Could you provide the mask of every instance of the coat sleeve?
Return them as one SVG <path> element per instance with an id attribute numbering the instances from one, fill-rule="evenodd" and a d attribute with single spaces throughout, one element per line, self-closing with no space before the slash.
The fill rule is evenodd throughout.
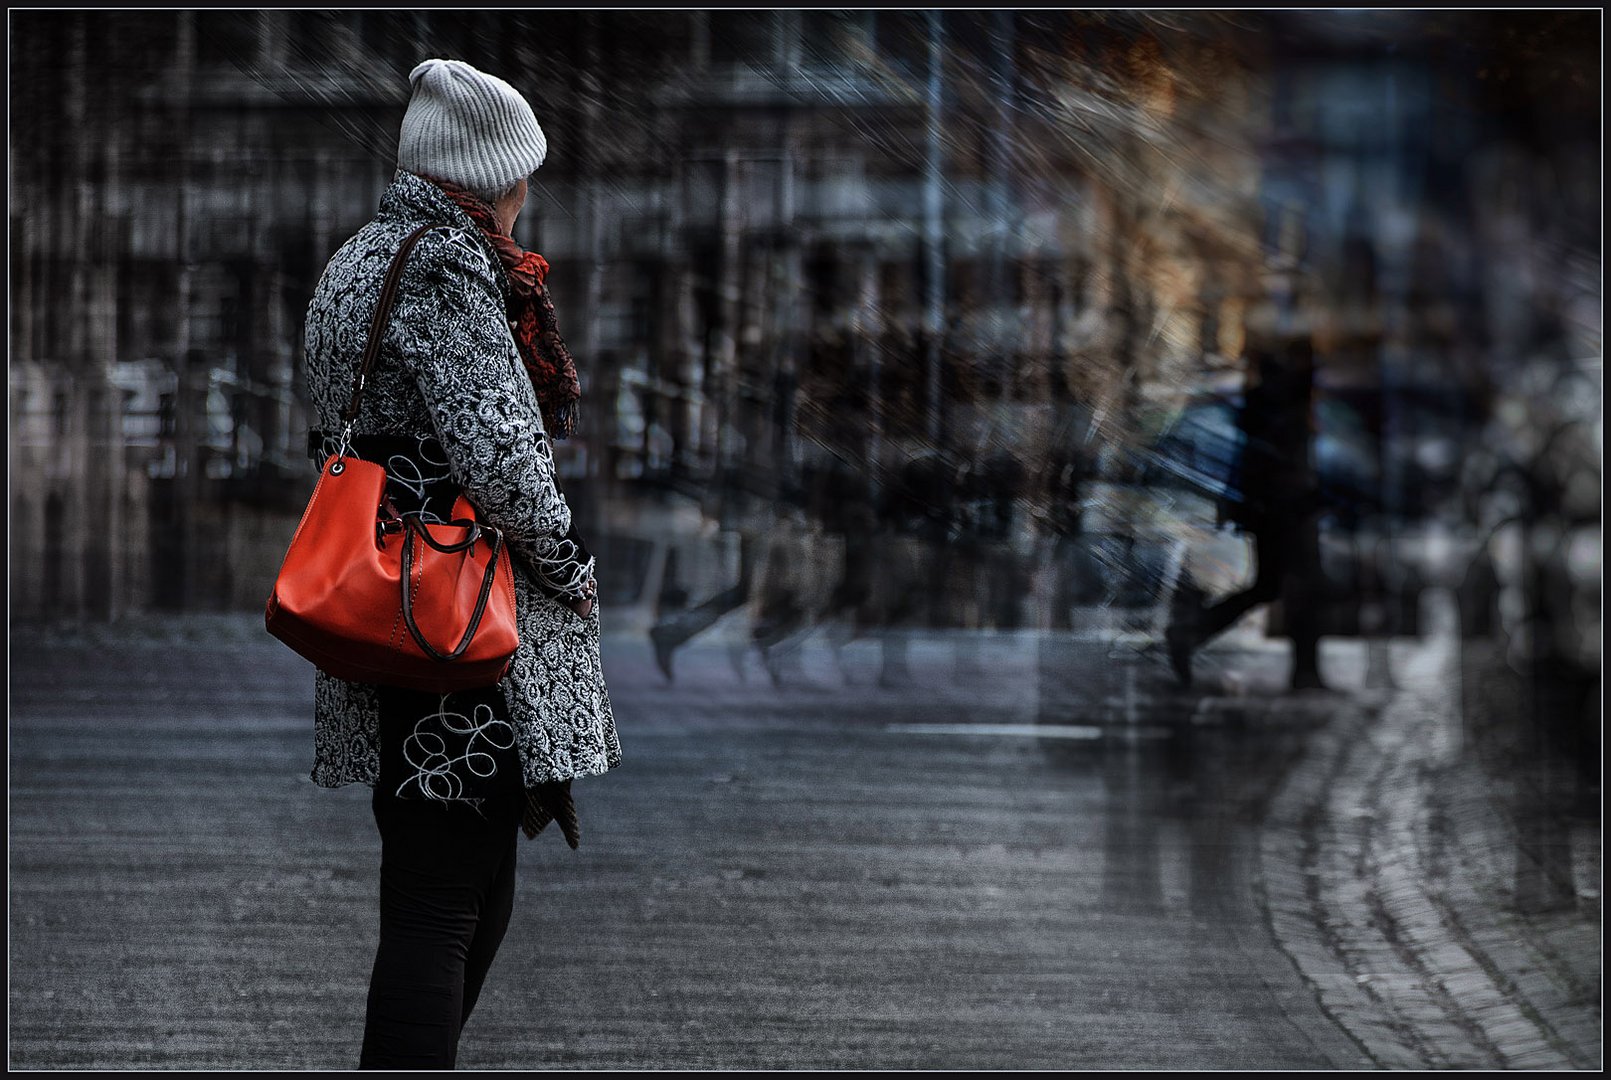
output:
<path id="1" fill-rule="evenodd" d="M 501 303 L 485 277 L 485 262 L 466 245 L 439 231 L 420 239 L 402 278 L 387 337 L 416 381 L 457 482 L 488 522 L 502 531 L 510 547 L 546 593 L 565 599 L 580 599 L 595 565 L 573 528 L 570 509 L 557 486 L 553 458 L 534 391 L 520 366 Z"/>

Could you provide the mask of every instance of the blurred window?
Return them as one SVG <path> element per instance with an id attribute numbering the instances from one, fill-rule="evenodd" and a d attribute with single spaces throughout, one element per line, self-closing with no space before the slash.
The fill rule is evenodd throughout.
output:
<path id="1" fill-rule="evenodd" d="M 683 203 L 684 211 L 690 220 L 701 223 L 715 222 L 720 209 L 723 162 L 718 159 L 685 160 L 683 171 L 684 194 Z"/>
<path id="2" fill-rule="evenodd" d="M 336 37 L 333 31 L 333 18 L 329 13 L 315 10 L 299 10 L 291 12 L 288 34 L 288 58 L 293 66 L 310 67 L 322 67 L 335 59 L 334 48 Z"/>
<path id="3" fill-rule="evenodd" d="M 726 11 L 711 13 L 709 17 L 710 57 L 714 64 L 745 64 L 753 66 L 766 66 L 774 63 L 776 39 L 774 31 L 777 17 L 773 12 Z"/>
<path id="4" fill-rule="evenodd" d="M 868 11 L 832 11 L 812 9 L 802 12 L 802 62 L 807 65 L 822 67 L 839 67 L 853 61 L 866 43 L 871 43 L 877 13 Z"/>
<path id="5" fill-rule="evenodd" d="M 177 410 L 176 394 L 169 392 L 163 392 L 159 398 L 159 432 L 162 437 L 174 437 L 177 432 Z"/>
<path id="6" fill-rule="evenodd" d="M 908 74 L 919 75 L 926 73 L 928 54 L 928 33 L 926 12 L 901 10 L 887 10 L 876 13 L 875 40 L 879 59 Z"/>
<path id="7" fill-rule="evenodd" d="M 257 13 L 247 11 L 205 11 L 196 13 L 196 53 L 199 66 L 217 68 L 250 62 L 255 57 Z"/>
<path id="8" fill-rule="evenodd" d="M 825 247 L 817 250 L 806 262 L 806 281 L 809 298 L 812 302 L 814 312 L 819 316 L 825 316 L 831 313 L 835 306 L 835 293 L 838 261 L 835 253 L 831 248 Z"/>

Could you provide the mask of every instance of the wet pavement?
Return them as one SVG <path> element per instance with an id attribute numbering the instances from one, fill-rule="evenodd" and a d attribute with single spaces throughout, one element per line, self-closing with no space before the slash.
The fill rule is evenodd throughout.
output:
<path id="1" fill-rule="evenodd" d="M 1303 936 L 1322 916 L 1280 914 L 1279 817 L 1302 802 L 1287 779 L 1353 694 L 1283 695 L 1284 651 L 1246 637 L 1206 659 L 1203 683 L 1190 695 L 1170 689 L 1161 660 L 1114 634 L 921 636 L 907 647 L 907 678 L 884 687 L 876 643 L 854 641 L 837 656 L 816 638 L 783 659 L 778 687 L 738 634 L 721 628 L 676 655 L 676 682 L 666 686 L 641 638 L 610 638 L 604 660 L 626 760 L 609 775 L 576 783 L 583 841 L 574 853 L 550 830 L 522 848 L 515 918 L 460 1047 L 460 1068 L 1346 1068 L 1382 1065 L 1364 1019 L 1328 1005 Z M 13 642 L 11 749 L 11 1066 L 22 1068 L 347 1068 L 355 1063 L 374 941 L 378 845 L 365 788 L 324 791 L 311 785 L 311 670 L 248 618 L 208 618 L 72 633 Z M 1363 667 L 1357 646 L 1328 642 L 1322 659 L 1338 686 L 1358 685 Z"/>
<path id="2" fill-rule="evenodd" d="M 1571 866 L 1579 880 L 1576 896 L 1550 908 L 1518 903 L 1516 876 L 1537 849 L 1517 842 L 1513 784 L 1483 770 L 1463 742 L 1454 611 L 1449 603 L 1428 605 L 1442 632 L 1384 647 L 1394 685 L 1356 694 L 1307 745 L 1303 758 L 1285 777 L 1260 826 L 1261 893 L 1278 940 L 1312 984 L 1326 1011 L 1363 1043 L 1376 1062 L 1389 1068 L 1526 1069 L 1600 1068 L 1601 1060 L 1599 821 L 1556 819 L 1537 841 L 1562 849 L 1552 861 Z"/>

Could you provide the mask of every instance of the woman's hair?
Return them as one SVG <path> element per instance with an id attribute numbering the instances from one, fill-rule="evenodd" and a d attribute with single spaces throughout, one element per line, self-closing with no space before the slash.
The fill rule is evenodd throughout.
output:
<path id="1" fill-rule="evenodd" d="M 510 194 L 518 187 L 520 181 L 518 180 L 501 189 L 466 188 L 471 194 L 490 205 L 496 205 L 498 201 Z"/>

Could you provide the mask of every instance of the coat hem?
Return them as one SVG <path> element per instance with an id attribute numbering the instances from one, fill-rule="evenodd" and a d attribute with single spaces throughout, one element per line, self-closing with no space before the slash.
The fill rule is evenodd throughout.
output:
<path id="1" fill-rule="evenodd" d="M 378 782 L 378 778 L 351 777 L 334 779 L 320 776 L 316 770 L 309 773 L 309 778 L 315 786 L 328 790 L 336 790 L 350 785 L 360 784 L 372 787 Z M 580 771 L 568 776 L 553 776 L 535 782 L 539 784 L 582 779 L 604 775 L 620 766 L 622 760 L 619 755 L 612 759 L 607 758 L 602 768 Z M 529 789 L 534 785 L 525 782 L 523 776 L 523 787 Z"/>

